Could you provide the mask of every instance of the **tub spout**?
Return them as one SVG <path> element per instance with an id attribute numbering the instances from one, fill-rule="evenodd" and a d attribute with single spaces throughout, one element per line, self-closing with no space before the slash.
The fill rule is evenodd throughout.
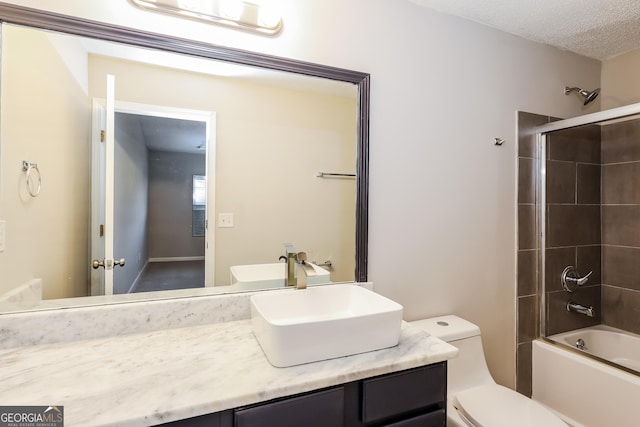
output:
<path id="1" fill-rule="evenodd" d="M 571 301 L 567 303 L 566 307 L 567 311 L 574 312 L 585 315 L 589 317 L 594 317 L 595 313 L 593 306 L 588 307 Z"/>

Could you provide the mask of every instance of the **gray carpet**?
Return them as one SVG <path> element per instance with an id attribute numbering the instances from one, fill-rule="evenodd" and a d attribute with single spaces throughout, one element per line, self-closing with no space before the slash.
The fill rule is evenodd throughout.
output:
<path id="1" fill-rule="evenodd" d="M 132 293 L 193 288 L 199 288 L 204 287 L 205 266 L 204 261 L 178 261 L 174 262 L 149 262 L 133 290 Z"/>

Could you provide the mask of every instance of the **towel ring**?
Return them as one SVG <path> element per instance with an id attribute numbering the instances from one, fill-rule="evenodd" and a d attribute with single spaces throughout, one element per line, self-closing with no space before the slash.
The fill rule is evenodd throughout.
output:
<path id="1" fill-rule="evenodd" d="M 22 170 L 26 172 L 25 179 L 28 191 L 31 197 L 36 197 L 40 194 L 42 182 L 41 174 L 36 163 L 26 162 L 28 161 L 22 161 Z M 34 180 L 36 179 L 33 174 L 34 170 L 37 174 L 37 185 L 34 185 Z M 34 192 L 34 186 L 36 187 Z"/>

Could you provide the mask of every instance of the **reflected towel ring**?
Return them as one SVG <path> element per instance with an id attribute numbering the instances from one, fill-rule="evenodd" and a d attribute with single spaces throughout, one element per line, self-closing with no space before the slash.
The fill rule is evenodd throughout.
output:
<path id="1" fill-rule="evenodd" d="M 22 170 L 26 172 L 25 179 L 28 191 L 31 197 L 36 197 L 40 194 L 42 181 L 40 172 L 36 163 L 26 162 L 28 161 L 22 161 Z M 37 181 L 34 185 L 34 180 L 33 171 L 37 172 Z M 34 187 L 36 187 L 34 191 Z"/>

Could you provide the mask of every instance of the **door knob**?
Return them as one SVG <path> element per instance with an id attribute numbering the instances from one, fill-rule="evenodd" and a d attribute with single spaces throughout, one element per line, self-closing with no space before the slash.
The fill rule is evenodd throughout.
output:
<path id="1" fill-rule="evenodd" d="M 126 259 L 122 258 L 119 260 L 112 260 L 114 261 L 108 260 L 100 260 L 94 259 L 91 264 L 93 269 L 97 269 L 101 267 L 105 269 L 105 267 L 110 270 L 113 266 L 119 266 L 124 267 L 125 265 L 125 260 Z"/>

